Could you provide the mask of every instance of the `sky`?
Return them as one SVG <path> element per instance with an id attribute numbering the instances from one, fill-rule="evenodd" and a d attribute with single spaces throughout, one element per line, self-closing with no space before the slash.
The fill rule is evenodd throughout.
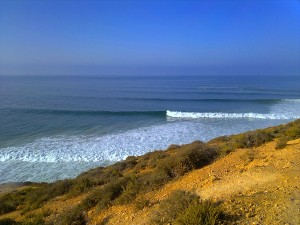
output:
<path id="1" fill-rule="evenodd" d="M 162 0 L 143 1 L 85 0 L 0 0 L 0 75 L 296 75 L 300 76 L 300 0 L 200 0 L 196 1 Z"/>

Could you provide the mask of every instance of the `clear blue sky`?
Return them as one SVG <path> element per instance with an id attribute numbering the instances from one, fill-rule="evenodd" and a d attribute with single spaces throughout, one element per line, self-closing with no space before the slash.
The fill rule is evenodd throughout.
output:
<path id="1" fill-rule="evenodd" d="M 238 75 L 300 75 L 300 0 L 222 0 L 177 1 L 165 0 L 139 1 L 55 0 L 51 1 L 41 0 L 32 1 L 28 0 L 0 0 L 0 75 L 128 75 L 225 75 L 229 74 Z"/>

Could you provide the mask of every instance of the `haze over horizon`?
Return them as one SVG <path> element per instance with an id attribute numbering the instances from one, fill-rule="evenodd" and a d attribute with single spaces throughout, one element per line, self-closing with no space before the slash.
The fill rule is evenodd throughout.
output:
<path id="1" fill-rule="evenodd" d="M 1 0 L 0 5 L 0 75 L 159 75 L 300 75 L 300 0 L 270 0 L 192 1 L 76 1 Z"/>

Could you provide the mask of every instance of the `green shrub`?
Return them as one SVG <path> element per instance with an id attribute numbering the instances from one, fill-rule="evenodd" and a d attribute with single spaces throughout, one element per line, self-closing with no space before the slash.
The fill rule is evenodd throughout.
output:
<path id="1" fill-rule="evenodd" d="M 92 185 L 92 187 L 95 186 L 103 185 L 115 180 L 118 179 L 123 176 L 121 172 L 117 169 L 112 167 L 113 166 L 109 166 L 105 168 L 101 167 L 89 170 L 89 171 L 82 174 L 78 176 L 75 180 L 75 181 L 79 180 L 83 179 L 82 180 L 86 179 L 90 181 Z"/>
<path id="2" fill-rule="evenodd" d="M 284 136 L 283 136 L 279 138 L 278 138 L 276 142 L 276 149 L 281 149 L 287 146 L 288 137 Z"/>
<path id="3" fill-rule="evenodd" d="M 12 195 L 8 194 L 0 198 L 0 215 L 2 215 L 13 211 L 16 210 L 17 206 L 18 206 L 18 202 L 13 199 Z"/>
<path id="4" fill-rule="evenodd" d="M 41 217 L 39 216 L 35 216 L 37 217 L 30 218 L 22 221 L 21 224 L 22 225 L 43 225 L 45 224 L 45 220 Z"/>
<path id="5" fill-rule="evenodd" d="M 79 206 L 77 206 L 72 208 L 67 211 L 62 215 L 57 223 L 59 225 L 86 225 L 88 220 L 85 211 Z"/>
<path id="6" fill-rule="evenodd" d="M 58 181 L 54 183 L 48 184 L 41 184 L 27 192 L 25 196 L 26 204 L 27 202 L 25 209 L 24 207 L 23 212 L 28 212 L 28 211 L 36 209 L 40 207 L 47 201 L 56 197 L 67 193 L 71 188 L 73 184 L 74 184 L 72 180 L 61 180 L 63 181 Z"/>
<path id="7" fill-rule="evenodd" d="M 172 150 L 177 149 L 181 147 L 180 145 L 172 144 L 167 148 L 167 152 L 168 150 Z"/>
<path id="8" fill-rule="evenodd" d="M 109 167 L 110 170 L 114 170 L 120 173 L 126 170 L 131 169 L 137 164 L 137 157 L 133 156 L 128 156 L 126 159 L 126 160 L 121 161 L 114 164 Z"/>
<path id="9" fill-rule="evenodd" d="M 97 205 L 98 209 L 102 209 L 110 205 L 111 205 L 114 200 L 121 195 L 127 182 L 127 179 L 123 178 L 119 179 L 114 182 L 111 182 L 105 185 L 101 188 L 95 190 L 85 198 L 81 204 L 82 208 L 85 210 L 87 210 Z"/>
<path id="10" fill-rule="evenodd" d="M 221 221 L 222 216 L 222 212 L 220 208 L 213 203 L 212 201 L 208 200 L 207 201 L 203 201 L 194 203 L 189 206 L 184 212 L 180 213 L 176 219 L 176 222 L 181 225 L 214 225 Z"/>
<path id="11" fill-rule="evenodd" d="M 149 190 L 153 190 L 160 187 L 161 186 L 171 180 L 171 179 L 168 175 L 164 170 L 156 170 L 151 172 L 143 174 L 139 179 L 140 180 L 141 188 L 139 188 L 145 191 Z"/>
<path id="12" fill-rule="evenodd" d="M 177 190 L 172 193 L 169 197 L 161 202 L 157 211 L 155 211 L 151 217 L 152 221 L 156 224 L 165 224 L 170 223 L 175 220 L 178 214 L 186 210 L 191 203 L 200 200 L 198 196 L 189 192 L 184 191 L 180 190 Z"/>
<path id="13" fill-rule="evenodd" d="M 22 225 L 20 223 L 15 221 L 15 220 L 8 218 L 3 218 L 5 219 L 0 219 L 0 225 Z"/>
<path id="14" fill-rule="evenodd" d="M 90 189 L 95 186 L 95 183 L 89 179 L 87 178 L 80 178 L 75 181 L 74 184 L 71 189 L 68 193 L 69 196 L 75 196 L 80 194 Z"/>
<path id="15" fill-rule="evenodd" d="M 31 190 L 32 189 L 29 188 L 19 191 L 6 194 L 0 197 L 0 215 L 2 215 L 16 210 L 17 208 L 18 207 L 24 203 L 27 192 Z"/>
<path id="16" fill-rule="evenodd" d="M 163 159 L 169 156 L 165 151 L 155 151 L 147 153 L 139 158 L 139 163 L 144 164 L 147 162 L 147 167 L 150 168 L 156 168 L 158 163 Z M 136 166 L 139 167 L 139 165 Z"/>
<path id="17" fill-rule="evenodd" d="M 291 140 L 295 139 L 300 138 L 300 126 L 294 125 L 292 126 L 288 129 L 285 131 L 285 136 L 287 136 L 289 140 Z"/>
<path id="18" fill-rule="evenodd" d="M 168 157 L 159 161 L 158 169 L 165 171 L 170 178 L 178 177 L 183 175 L 187 172 L 194 169 L 200 168 L 206 165 L 214 159 L 216 155 L 216 151 L 214 149 L 208 148 L 206 144 L 197 141 L 187 145 L 182 146 L 177 152 L 172 154 Z"/>
<path id="19" fill-rule="evenodd" d="M 208 141 L 207 144 L 212 145 L 217 145 L 225 143 L 230 141 L 231 139 L 231 137 L 229 136 L 219 136 L 221 137 L 217 137 Z"/>
<path id="20" fill-rule="evenodd" d="M 130 179 L 126 182 L 125 186 L 122 187 L 123 190 L 121 194 L 116 200 L 115 202 L 118 204 L 126 204 L 132 202 L 132 199 L 133 201 L 138 193 L 139 193 L 140 189 L 142 186 L 139 181 L 135 175 L 131 175 L 128 179 Z"/>
<path id="21" fill-rule="evenodd" d="M 253 131 L 242 134 L 235 136 L 234 140 L 237 148 L 248 148 L 257 147 L 265 143 L 273 140 L 273 136 L 271 134 L 261 130 L 255 130 L 257 131 Z"/>
<path id="22" fill-rule="evenodd" d="M 234 144 L 230 142 L 227 142 L 223 144 L 220 144 L 218 148 L 217 147 L 218 151 L 218 155 L 219 157 L 223 157 L 227 155 L 231 152 L 233 152 L 235 148 L 234 149 Z"/>
<path id="23" fill-rule="evenodd" d="M 249 149 L 249 150 L 247 149 L 244 155 L 241 156 L 241 159 L 245 161 L 247 163 L 248 163 L 252 162 L 255 158 L 256 155 L 253 149 Z"/>
<path id="24" fill-rule="evenodd" d="M 147 199 L 143 197 L 140 198 L 135 201 L 135 207 L 137 210 L 141 210 L 145 208 L 150 206 L 151 204 L 151 202 Z"/>

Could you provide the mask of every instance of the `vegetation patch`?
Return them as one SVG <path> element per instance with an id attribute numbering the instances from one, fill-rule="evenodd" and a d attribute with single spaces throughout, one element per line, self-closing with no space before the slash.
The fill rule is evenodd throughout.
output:
<path id="1" fill-rule="evenodd" d="M 276 149 L 281 149 L 287 146 L 288 138 L 287 136 L 283 136 L 279 138 L 278 138 L 276 142 Z"/>
<path id="2" fill-rule="evenodd" d="M 213 225 L 218 224 L 222 221 L 223 215 L 223 213 L 220 207 L 210 200 L 206 200 L 208 201 L 197 201 L 189 205 L 187 209 L 178 215 L 175 221 L 177 224 L 184 225 Z"/>
<path id="3" fill-rule="evenodd" d="M 171 194 L 168 198 L 162 201 L 159 206 L 158 210 L 154 211 L 154 212 L 151 216 L 152 222 L 156 224 L 161 225 L 171 223 L 176 220 L 177 217 L 180 213 L 185 211 L 188 207 L 191 204 L 195 201 L 199 201 L 199 196 L 196 195 L 189 192 L 179 190 L 172 192 Z"/>
<path id="4" fill-rule="evenodd" d="M 222 222 L 224 214 L 221 209 L 217 204 L 210 200 L 205 201 L 201 201 L 199 196 L 195 194 L 185 191 L 177 190 L 172 193 L 169 197 L 161 202 L 158 209 L 153 213 L 152 218 L 152 222 L 159 225 L 167 224 L 190 225 L 214 225 Z"/>

